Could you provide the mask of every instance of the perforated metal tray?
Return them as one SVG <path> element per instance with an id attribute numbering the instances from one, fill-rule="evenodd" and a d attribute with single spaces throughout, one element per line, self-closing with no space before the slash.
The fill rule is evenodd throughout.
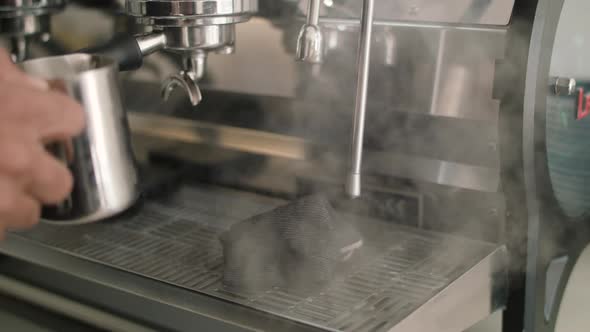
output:
<path id="1" fill-rule="evenodd" d="M 357 226 L 364 236 L 365 245 L 360 258 L 350 272 L 336 279 L 314 294 L 299 294 L 272 286 L 260 293 L 239 293 L 225 288 L 221 282 L 223 272 L 221 247 L 217 235 L 234 223 L 286 203 L 281 200 L 238 191 L 208 186 L 183 188 L 169 198 L 144 203 L 135 214 L 107 222 L 75 227 L 41 225 L 32 232 L 12 235 L 59 251 L 66 255 L 71 255 L 222 299 L 332 331 L 410 331 L 434 331 L 432 323 L 440 324 L 451 318 L 444 328 L 436 331 L 461 331 L 502 306 L 501 295 L 505 286 L 505 251 L 498 246 L 347 215 L 341 215 Z M 453 318 L 453 310 L 462 310 L 459 317 Z"/>

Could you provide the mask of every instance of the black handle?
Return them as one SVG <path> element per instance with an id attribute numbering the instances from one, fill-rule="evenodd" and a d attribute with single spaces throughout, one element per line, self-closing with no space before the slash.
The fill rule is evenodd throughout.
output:
<path id="1" fill-rule="evenodd" d="M 84 53 L 101 55 L 109 57 L 113 59 L 119 63 L 119 70 L 124 71 L 134 70 L 140 68 L 143 63 L 143 55 L 141 51 L 136 38 L 127 34 L 119 34 L 109 41 L 102 45 L 92 47 L 80 50 L 79 53 Z"/>

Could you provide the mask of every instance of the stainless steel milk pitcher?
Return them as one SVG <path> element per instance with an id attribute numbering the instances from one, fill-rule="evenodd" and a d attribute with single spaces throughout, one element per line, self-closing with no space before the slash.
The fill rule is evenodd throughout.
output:
<path id="1" fill-rule="evenodd" d="M 116 62 L 109 58 L 101 56 L 84 54 L 69 55 L 43 58 L 27 61 L 20 64 L 21 68 L 29 75 L 47 80 L 55 87 L 74 98 L 83 106 L 86 118 L 86 128 L 83 133 L 69 142 L 58 142 L 47 147 L 54 155 L 67 164 L 74 177 L 73 193 L 63 202 L 55 206 L 44 206 L 42 213 L 42 220 L 50 223 L 69 224 L 89 223 L 113 216 L 124 211 L 134 203 L 138 196 L 138 175 L 132 152 L 128 124 L 121 100 L 117 76 L 118 66 Z"/>

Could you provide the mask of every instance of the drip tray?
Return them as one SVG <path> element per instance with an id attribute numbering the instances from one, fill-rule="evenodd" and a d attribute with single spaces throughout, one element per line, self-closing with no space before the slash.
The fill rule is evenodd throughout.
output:
<path id="1" fill-rule="evenodd" d="M 9 235 L 13 241 L 35 242 L 66 255 L 70 255 L 245 306 L 330 331 L 378 332 L 383 331 L 462 331 L 504 305 L 506 286 L 506 253 L 505 248 L 490 244 L 347 215 L 341 215 L 357 225 L 365 240 L 362 256 L 347 275 L 340 277 L 313 294 L 299 294 L 292 291 L 271 287 L 259 293 L 240 293 L 224 288 L 221 282 L 223 271 L 221 246 L 218 240 L 219 234 L 236 222 L 282 205 L 285 201 L 244 192 L 209 186 L 185 187 L 167 199 L 144 202 L 135 214 L 112 221 L 84 226 L 66 227 L 41 225 L 31 232 Z"/>

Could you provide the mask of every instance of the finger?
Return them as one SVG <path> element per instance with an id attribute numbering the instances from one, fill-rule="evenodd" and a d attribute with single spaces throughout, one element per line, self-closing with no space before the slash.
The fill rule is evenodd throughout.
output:
<path id="1" fill-rule="evenodd" d="M 39 201 L 46 204 L 55 204 L 60 202 L 67 198 L 73 187 L 73 181 L 71 173 L 64 164 L 48 153 L 40 142 L 31 139 L 14 136 L 10 138 L 4 138 L 7 136 L 0 135 L 0 154 L 7 157 L 0 159 L 0 174 L 5 174 L 11 177 L 15 183 L 20 184 L 20 189 L 25 191 Z"/>
<path id="2" fill-rule="evenodd" d="M 19 185 L 11 179 L 4 177 L 0 177 L 0 220 L 1 230 L 18 230 L 32 227 L 39 222 L 41 208 L 39 203 L 23 192 Z"/>
<path id="3" fill-rule="evenodd" d="M 32 88 L 43 91 L 47 91 L 50 87 L 49 83 L 45 80 L 28 75 L 21 71 L 19 67 L 13 63 L 9 53 L 4 49 L 0 47 L 0 80 L 10 81 L 14 84 L 22 83 Z"/>
<path id="4" fill-rule="evenodd" d="M 36 133 L 36 137 L 44 142 L 49 142 L 74 137 L 81 133 L 85 126 L 85 117 L 82 107 L 74 100 L 60 93 L 52 92 L 40 92 L 13 86 L 1 85 L 0 100 L 3 100 L 3 111 L 0 116 L 0 120 L 1 124 L 23 128 L 30 128 Z"/>
<path id="5" fill-rule="evenodd" d="M 25 179 L 29 178 L 35 164 L 40 157 L 38 155 L 41 148 L 41 144 L 30 136 L 25 135 L 25 133 L 20 133 L 14 130 L 0 130 L 0 155 L 4 156 L 0 160 L 0 173 L 19 181 L 24 187 L 27 183 Z"/>
<path id="6" fill-rule="evenodd" d="M 20 230 L 29 229 L 38 224 L 40 220 L 41 216 L 41 207 L 40 203 L 25 193 L 19 193 L 15 199 L 16 203 L 17 210 L 13 210 L 13 217 L 8 219 L 6 226 L 6 230 Z"/>
<path id="7" fill-rule="evenodd" d="M 86 127 L 86 117 L 83 109 L 81 105 L 73 99 L 60 93 L 52 92 L 48 92 L 46 99 L 47 102 L 53 101 L 52 108 L 48 108 L 43 112 L 42 119 L 36 122 L 35 129 L 40 140 L 45 143 L 68 140 L 81 134 Z M 42 121 L 46 121 L 44 126 Z"/>
<path id="8" fill-rule="evenodd" d="M 73 186 L 73 178 L 69 170 L 64 163 L 58 160 L 46 151 L 39 153 L 39 159 L 35 164 L 31 173 L 31 180 L 26 189 L 29 194 L 39 201 L 45 204 L 57 204 L 63 202 L 71 193 Z"/>

